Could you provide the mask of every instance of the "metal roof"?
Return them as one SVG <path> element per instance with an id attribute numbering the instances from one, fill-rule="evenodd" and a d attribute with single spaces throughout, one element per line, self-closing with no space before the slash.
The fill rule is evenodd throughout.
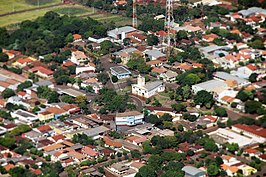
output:
<path id="1" fill-rule="evenodd" d="M 100 126 L 98 127 L 92 128 L 84 131 L 84 135 L 85 134 L 88 136 L 92 136 L 90 137 L 96 136 L 109 130 L 110 129 L 104 126 Z"/>
<path id="2" fill-rule="evenodd" d="M 131 74 L 131 72 L 129 70 L 122 66 L 118 66 L 114 67 L 111 67 L 110 70 L 118 74 Z"/>
<path id="3" fill-rule="evenodd" d="M 205 174 L 205 172 L 195 167 L 191 166 L 184 166 L 182 169 L 185 173 L 191 175 L 195 176 L 199 174 L 199 173 L 204 174 Z"/>
<path id="4" fill-rule="evenodd" d="M 158 50 L 154 49 L 152 50 L 146 51 L 145 54 L 149 55 L 155 58 L 163 57 L 167 56 Z"/>
<path id="5" fill-rule="evenodd" d="M 218 78 L 222 79 L 223 80 L 233 80 L 237 81 L 238 84 L 242 84 L 248 82 L 246 79 L 240 78 L 236 76 L 234 76 L 228 73 L 224 72 L 215 72 L 213 75 Z"/>

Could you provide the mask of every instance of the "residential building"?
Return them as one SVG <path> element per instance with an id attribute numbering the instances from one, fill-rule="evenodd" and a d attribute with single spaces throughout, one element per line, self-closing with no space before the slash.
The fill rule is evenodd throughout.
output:
<path id="1" fill-rule="evenodd" d="M 88 57 L 84 52 L 80 51 L 72 51 L 70 60 L 72 60 L 70 61 L 76 64 L 79 65 L 82 63 L 83 63 L 88 60 Z"/>
<path id="2" fill-rule="evenodd" d="M 129 111 L 131 112 L 118 113 L 116 114 L 115 121 L 116 126 L 131 126 L 139 124 L 143 124 L 144 114 L 137 111 Z"/>
<path id="3" fill-rule="evenodd" d="M 130 77 L 131 73 L 129 70 L 122 66 L 115 66 L 117 67 L 112 67 L 110 68 L 111 72 L 111 74 L 115 76 L 119 79 L 127 78 Z"/>
<path id="4" fill-rule="evenodd" d="M 159 92 L 163 92 L 165 90 L 165 86 L 163 82 L 161 81 L 157 81 L 145 83 L 145 78 L 139 75 L 138 79 L 137 80 L 137 84 L 132 84 L 132 94 L 145 98 L 149 98 L 155 95 Z"/>
<path id="5" fill-rule="evenodd" d="M 46 121 L 54 118 L 54 113 L 47 111 L 43 111 L 38 113 L 38 117 L 40 121 Z"/>
<path id="6" fill-rule="evenodd" d="M 175 72 L 170 70 L 166 70 L 168 71 L 159 75 L 160 78 L 164 78 L 162 79 L 166 82 L 174 82 L 175 81 L 178 74 Z"/>
<path id="7" fill-rule="evenodd" d="M 53 71 L 49 69 L 45 68 L 41 66 L 37 66 L 29 70 L 30 72 L 34 73 L 39 76 L 45 78 L 47 78 L 52 77 L 53 73 Z"/>
<path id="8" fill-rule="evenodd" d="M 156 49 L 152 49 L 154 50 L 150 50 L 144 51 L 145 57 L 151 59 L 151 60 L 155 60 L 161 58 L 161 57 L 165 57 L 166 55 L 160 51 Z"/>

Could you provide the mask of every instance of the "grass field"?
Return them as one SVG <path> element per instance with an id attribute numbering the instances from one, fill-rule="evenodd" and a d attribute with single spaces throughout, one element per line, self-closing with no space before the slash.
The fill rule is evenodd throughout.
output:
<path id="1" fill-rule="evenodd" d="M 71 13 L 75 12 L 75 15 L 91 14 L 93 13 L 92 9 L 77 5 L 73 6 L 74 5 L 61 5 L 63 6 L 51 7 L 53 8 L 48 8 L 26 12 L 21 13 L 17 14 L 0 17 L 0 26 L 12 26 L 12 24 L 15 24 L 21 22 L 25 20 L 33 20 L 40 16 L 43 16 L 46 12 L 50 11 L 54 11 L 59 13 L 63 15 L 64 14 L 68 14 L 72 15 Z"/>
<path id="2" fill-rule="evenodd" d="M 36 2 L 34 1 L 38 2 L 38 0 L 0 0 L 0 14 L 11 13 L 9 12 L 24 10 L 38 7 Z M 61 2 L 61 0 L 39 0 L 40 4 L 40 6 L 45 6 L 50 5 L 57 4 Z"/>
<path id="3" fill-rule="evenodd" d="M 104 23 L 105 22 L 114 22 L 115 24 L 115 25 L 119 26 L 130 25 L 132 22 L 131 18 L 123 17 L 119 15 L 109 14 L 98 14 L 100 15 L 96 15 L 92 16 L 92 18 L 99 21 Z"/>

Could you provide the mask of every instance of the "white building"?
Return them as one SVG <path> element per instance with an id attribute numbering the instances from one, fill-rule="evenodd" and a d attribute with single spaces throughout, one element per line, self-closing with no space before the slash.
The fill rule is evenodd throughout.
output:
<path id="1" fill-rule="evenodd" d="M 117 113 L 115 118 L 115 122 L 117 126 L 131 126 L 139 124 L 143 124 L 144 114 L 137 111 L 129 111 L 131 112 Z"/>
<path id="2" fill-rule="evenodd" d="M 232 130 L 247 136 L 252 138 L 254 140 L 260 143 L 262 143 L 266 142 L 266 129 L 255 125 L 248 125 L 240 124 L 236 124 L 232 126 Z"/>
<path id="3" fill-rule="evenodd" d="M 76 74 L 79 74 L 83 72 L 95 72 L 96 67 L 95 64 L 91 63 L 86 64 L 88 65 L 82 66 L 77 66 L 76 69 Z"/>
<path id="4" fill-rule="evenodd" d="M 20 109 L 18 110 L 17 110 L 13 112 L 11 112 L 11 116 L 14 118 L 18 118 L 19 120 L 31 123 L 35 121 L 39 120 L 38 116 L 29 112 L 25 111 L 21 109 Z"/>
<path id="5" fill-rule="evenodd" d="M 163 92 L 165 90 L 165 86 L 163 82 L 161 81 L 157 81 L 145 83 L 145 78 L 139 75 L 138 79 L 137 80 L 137 84 L 132 84 L 132 94 L 146 98 L 152 97 L 153 96 L 159 92 Z"/>
<path id="6" fill-rule="evenodd" d="M 84 52 L 80 51 L 73 51 L 71 55 L 71 59 L 70 57 L 71 62 L 76 63 L 74 64 L 81 65 L 79 64 L 88 60 L 88 57 Z"/>

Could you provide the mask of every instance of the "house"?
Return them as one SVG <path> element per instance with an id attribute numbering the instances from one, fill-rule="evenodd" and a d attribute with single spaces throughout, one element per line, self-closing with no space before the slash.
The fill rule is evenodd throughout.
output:
<path id="1" fill-rule="evenodd" d="M 146 41 L 147 36 L 144 35 L 139 33 L 133 33 L 132 35 L 131 33 L 131 38 L 135 40 L 140 43 Z"/>
<path id="2" fill-rule="evenodd" d="M 113 140 L 106 136 L 105 137 L 104 135 L 103 140 L 105 144 L 105 146 L 115 148 L 121 148 L 123 146 L 121 142 L 118 142 Z"/>
<path id="3" fill-rule="evenodd" d="M 38 115 L 37 115 L 40 121 L 46 121 L 54 118 L 54 113 L 47 111 L 41 111 L 43 112 L 39 112 Z"/>
<path id="4" fill-rule="evenodd" d="M 139 146 L 148 139 L 144 136 L 140 135 L 134 135 L 129 137 L 126 139 L 126 140 L 135 145 Z"/>
<path id="5" fill-rule="evenodd" d="M 53 71 L 49 69 L 45 68 L 41 66 L 38 66 L 34 67 L 31 69 L 29 71 L 36 74 L 37 75 L 44 78 L 48 78 L 52 76 L 53 75 Z"/>
<path id="6" fill-rule="evenodd" d="M 110 131 L 110 129 L 102 125 L 103 126 L 100 126 L 88 129 L 84 131 L 84 135 L 85 134 L 88 136 L 92 137 L 94 139 L 98 139 L 102 137 L 102 136 Z"/>
<path id="7" fill-rule="evenodd" d="M 33 84 L 36 85 L 38 87 L 42 86 L 46 86 L 51 89 L 54 89 L 54 85 L 51 81 L 47 80 L 41 80 Z"/>
<path id="8" fill-rule="evenodd" d="M 72 35 L 73 37 L 73 41 L 76 42 L 81 41 L 82 40 L 82 36 L 78 34 L 74 34 Z"/>
<path id="9" fill-rule="evenodd" d="M 124 162 L 117 162 L 119 163 L 115 163 L 111 165 L 110 166 L 105 168 L 106 171 L 113 176 L 120 177 L 124 176 L 125 177 L 131 177 L 135 176 L 138 171 L 134 170 L 135 169 L 130 168 L 130 165 Z"/>
<path id="10" fill-rule="evenodd" d="M 110 68 L 111 72 L 111 74 L 115 76 L 119 79 L 127 78 L 130 77 L 131 73 L 129 70 L 122 66 L 115 66 L 117 67 L 112 67 Z"/>
<path id="11" fill-rule="evenodd" d="M 49 153 L 49 152 L 61 150 L 65 147 L 64 145 L 60 143 L 55 143 L 57 144 L 50 145 L 42 148 L 43 152 L 44 152 L 44 156 L 48 155 Z"/>
<path id="12" fill-rule="evenodd" d="M 63 141 L 65 138 L 65 136 L 61 134 L 59 134 L 46 138 L 49 140 L 55 143 L 63 142 Z"/>
<path id="13" fill-rule="evenodd" d="M 237 132 L 242 133 L 242 134 L 250 137 L 254 140 L 260 143 L 262 143 L 266 142 L 266 128 L 264 128 L 254 125 L 253 125 L 236 124 L 232 126 L 232 130 L 236 131 Z"/>
<path id="14" fill-rule="evenodd" d="M 36 59 L 35 59 L 31 57 L 26 57 L 28 58 L 21 58 L 17 59 L 13 64 L 12 62 L 12 65 L 17 67 L 22 68 L 34 62 Z"/>
<path id="15" fill-rule="evenodd" d="M 163 92 L 165 90 L 165 86 L 163 82 L 161 81 L 157 81 L 145 83 L 145 78 L 139 75 L 137 80 L 137 84 L 132 84 L 132 94 L 145 98 L 149 98 L 153 96 L 159 92 Z"/>
<path id="16" fill-rule="evenodd" d="M 212 42 L 216 39 L 220 37 L 219 36 L 215 34 L 212 33 L 207 35 L 202 36 L 202 40 L 206 42 Z"/>
<path id="17" fill-rule="evenodd" d="M 97 158 L 99 154 L 98 152 L 87 146 L 84 146 L 81 151 L 82 154 L 90 158 Z"/>
<path id="18" fill-rule="evenodd" d="M 192 166 L 185 166 L 182 168 L 182 172 L 183 171 L 185 172 L 185 176 L 192 177 L 206 177 L 206 173 L 204 171 Z"/>
<path id="19" fill-rule="evenodd" d="M 163 62 L 160 60 L 153 60 L 146 62 L 146 64 L 152 67 L 159 67 L 163 65 Z"/>
<path id="20" fill-rule="evenodd" d="M 54 115 L 54 118 L 57 119 L 61 116 L 64 115 L 68 114 L 68 112 L 62 109 L 55 107 L 50 107 L 46 109 L 46 112 L 49 112 Z"/>
<path id="21" fill-rule="evenodd" d="M 81 82 L 81 87 L 87 88 L 85 87 L 91 86 L 94 92 L 94 93 L 98 94 L 100 89 L 104 88 L 103 87 L 102 83 L 98 82 L 98 79 L 96 78 L 90 78 L 86 80 L 83 80 L 82 84 Z"/>
<path id="22" fill-rule="evenodd" d="M 83 63 L 89 59 L 88 57 L 84 52 L 80 51 L 72 51 L 70 60 L 72 60 L 70 61 L 76 64 L 79 65 L 82 63 Z"/>
<path id="23" fill-rule="evenodd" d="M 77 66 L 76 69 L 76 74 L 79 74 L 83 72 L 94 72 L 96 69 L 96 67 L 94 63 L 89 63 L 84 66 Z"/>
<path id="24" fill-rule="evenodd" d="M 117 40 L 121 42 L 122 41 L 126 38 L 128 34 L 136 31 L 136 29 L 130 26 L 126 26 L 118 28 L 108 31 L 107 30 L 107 35 L 115 40 Z"/>
<path id="25" fill-rule="evenodd" d="M 129 111 L 131 112 L 117 113 L 115 119 L 115 124 L 118 126 L 131 126 L 139 124 L 143 124 L 144 114 L 137 111 Z"/>
<path id="26" fill-rule="evenodd" d="M 159 75 L 160 78 L 164 78 L 162 79 L 166 82 L 174 82 L 175 81 L 178 74 L 175 72 L 170 70 L 166 70 L 168 71 Z"/>
<path id="27" fill-rule="evenodd" d="M 66 154 L 69 156 L 71 157 L 69 158 L 71 158 L 76 162 L 78 163 L 86 159 L 86 156 L 78 152 L 74 151 L 70 151 Z"/>
<path id="28" fill-rule="evenodd" d="M 132 56 L 134 54 L 142 55 L 140 54 L 142 54 L 138 49 L 131 47 L 124 49 L 114 53 L 112 55 L 116 57 L 120 58 L 123 64 L 126 64 Z"/>
<path id="29" fill-rule="evenodd" d="M 144 51 L 145 57 L 151 59 L 151 60 L 155 60 L 160 58 L 163 57 L 167 56 L 160 51 L 156 49 L 152 49 L 154 50 L 150 50 Z"/>
<path id="30" fill-rule="evenodd" d="M 227 96 L 227 95 L 222 97 L 217 101 L 221 102 L 221 103 L 229 106 L 233 103 L 241 103 L 241 100 L 238 99 L 231 96 Z"/>

